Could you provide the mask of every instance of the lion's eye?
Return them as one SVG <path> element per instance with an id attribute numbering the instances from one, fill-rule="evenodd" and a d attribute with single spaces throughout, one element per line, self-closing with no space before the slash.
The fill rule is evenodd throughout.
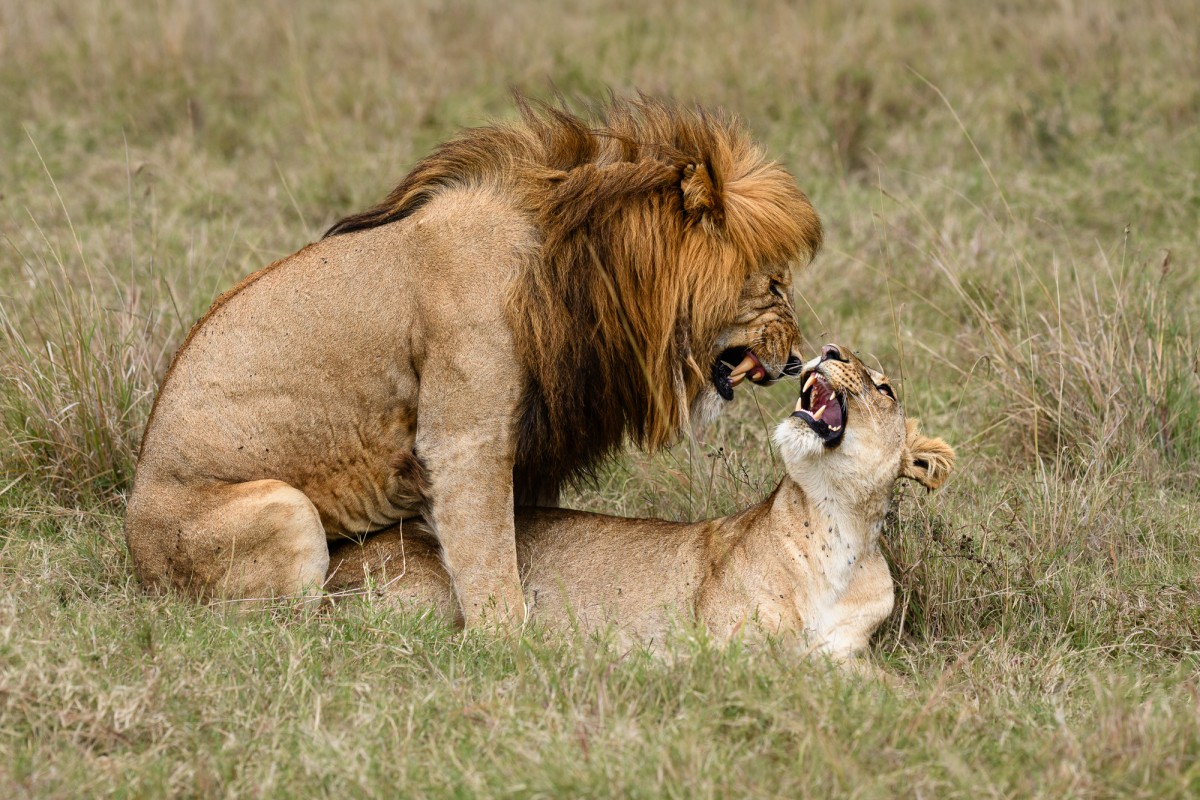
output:
<path id="1" fill-rule="evenodd" d="M 781 299 L 786 300 L 788 299 L 787 291 L 782 284 L 772 281 L 770 287 L 771 292 Z"/>
<path id="2" fill-rule="evenodd" d="M 877 385 L 878 391 L 895 401 L 896 397 L 890 385 L 886 383 Z"/>

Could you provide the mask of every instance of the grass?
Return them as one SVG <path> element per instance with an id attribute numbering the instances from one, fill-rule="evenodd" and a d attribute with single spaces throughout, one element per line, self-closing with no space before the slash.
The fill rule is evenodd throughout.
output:
<path id="1" fill-rule="evenodd" d="M 1200 338 L 1196 329 L 1200 292 L 1200 85 L 1199 24 L 1188 2 L 991 5 L 895 0 L 811 7 L 783 2 L 544 6 L 519 0 L 499 14 L 485 4 L 267 3 L 0 2 L 0 691 L 0 787 L 18 795 L 883 796 L 1191 796 L 1200 790 L 1200 581 Z M 251 613 L 143 595 L 133 578 L 121 531 L 124 499 L 156 382 L 190 325 L 224 287 L 315 237 L 338 216 L 379 199 L 419 155 L 458 127 L 510 112 L 509 86 L 547 92 L 551 83 L 570 94 L 638 88 L 734 108 L 798 177 L 827 222 L 827 249 L 796 284 L 808 342 L 846 341 L 900 377 L 906 407 L 960 449 L 959 473 L 940 494 L 902 493 L 885 537 L 899 602 L 871 648 L 889 682 L 843 674 L 775 647 L 715 649 L 699 632 L 683 630 L 661 661 L 596 640 L 562 641 L 536 630 L 516 641 L 462 634 L 358 600 L 318 614 L 286 606 Z M 654 457 L 633 454 L 570 499 L 578 507 L 687 520 L 722 513 L 760 499 L 779 477 L 768 432 L 793 398 L 786 385 L 744 396 L 703 438 Z"/>

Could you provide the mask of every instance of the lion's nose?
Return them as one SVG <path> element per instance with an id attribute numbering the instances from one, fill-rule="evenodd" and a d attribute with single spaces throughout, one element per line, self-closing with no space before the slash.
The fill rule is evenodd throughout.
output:
<path id="1" fill-rule="evenodd" d="M 827 344 L 822 347 L 821 354 L 821 361 L 832 360 L 843 362 L 847 361 L 837 346 L 833 344 Z"/>
<path id="2" fill-rule="evenodd" d="M 793 377 L 800 375 L 803 370 L 803 362 L 798 355 L 793 353 L 789 355 L 782 371 L 782 376 Z"/>

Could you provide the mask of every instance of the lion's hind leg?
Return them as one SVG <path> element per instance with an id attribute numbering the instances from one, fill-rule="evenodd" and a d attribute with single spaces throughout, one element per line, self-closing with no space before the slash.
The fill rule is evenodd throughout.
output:
<path id="1" fill-rule="evenodd" d="M 202 599 L 254 599 L 298 595 L 321 589 L 330 559 L 324 530 L 315 506 L 301 491 L 279 480 L 261 480 L 243 483 L 185 487 L 148 486 L 135 488 L 125 526 L 131 554 L 143 583 L 164 588 L 172 587 Z"/>

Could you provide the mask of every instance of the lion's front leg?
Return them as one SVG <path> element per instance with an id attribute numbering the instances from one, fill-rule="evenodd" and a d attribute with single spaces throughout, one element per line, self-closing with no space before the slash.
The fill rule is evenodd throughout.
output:
<path id="1" fill-rule="evenodd" d="M 518 572 L 514 523 L 513 470 L 515 455 L 515 425 L 519 392 L 511 372 L 505 376 L 487 375 L 495 365 L 470 364 L 474 359 L 460 355 L 468 348 L 442 362 L 440 370 L 422 377 L 415 448 L 429 475 L 429 516 L 467 626 L 522 624 L 527 613 Z"/>
<path id="2" fill-rule="evenodd" d="M 523 623 L 525 616 L 525 604 L 518 573 L 513 516 L 512 457 L 494 457 L 498 438 L 476 430 L 471 437 L 479 446 L 417 447 L 429 470 L 431 485 L 431 519 L 466 625 Z"/>

